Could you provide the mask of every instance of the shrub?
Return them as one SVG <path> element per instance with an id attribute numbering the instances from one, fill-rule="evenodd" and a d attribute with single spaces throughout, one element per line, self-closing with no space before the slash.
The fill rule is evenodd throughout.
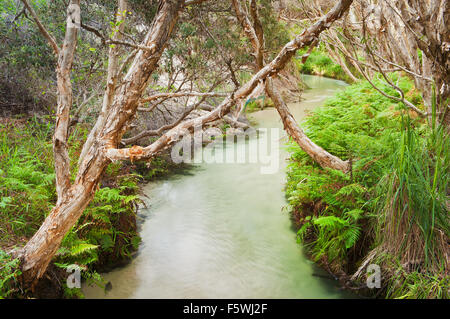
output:
<path id="1" fill-rule="evenodd" d="M 387 279 L 384 291 L 386 296 L 403 298 L 416 297 L 441 297 L 449 295 L 445 288 L 449 281 L 446 250 L 449 233 L 447 195 L 450 166 L 448 136 L 443 128 L 431 129 L 425 121 L 417 117 L 410 118 L 402 104 L 393 102 L 375 91 L 366 81 L 349 86 L 327 101 L 324 107 L 315 110 L 302 124 L 308 136 L 321 147 L 342 158 L 353 160 L 353 170 L 349 176 L 337 171 L 321 168 L 292 141 L 288 146 L 291 157 L 288 172 L 286 194 L 296 223 L 299 228 L 298 235 L 299 241 L 306 244 L 307 249 L 314 259 L 330 265 L 334 271 L 354 272 L 363 260 L 369 258 L 382 265 Z M 408 99 L 417 99 L 416 91 L 410 79 L 392 73 L 392 77 L 407 94 Z M 397 94 L 390 88 L 384 87 L 379 80 L 374 81 L 390 94 Z"/>
<path id="2" fill-rule="evenodd" d="M 19 264 L 19 259 L 12 259 L 10 256 L 0 249 L 0 299 L 9 297 L 17 291 L 16 279 L 21 274 L 18 268 Z"/>

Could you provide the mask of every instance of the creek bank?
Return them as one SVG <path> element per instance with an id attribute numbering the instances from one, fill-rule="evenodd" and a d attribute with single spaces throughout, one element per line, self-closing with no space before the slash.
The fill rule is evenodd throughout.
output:
<path id="1" fill-rule="evenodd" d="M 433 254 L 444 257 L 435 259 L 436 264 L 443 266 L 444 271 L 440 272 L 431 264 L 427 264 L 421 246 L 424 238 L 420 231 L 414 232 L 415 240 L 406 242 L 403 247 L 412 247 L 415 255 L 424 258 L 413 264 L 407 258 L 411 253 L 400 250 L 402 238 L 393 240 L 385 235 L 393 222 L 404 230 L 398 234 L 409 238 L 409 232 L 405 229 L 419 227 L 422 219 L 414 215 L 422 212 L 426 216 L 435 209 L 436 215 L 445 214 L 445 205 L 441 202 L 424 202 L 424 198 L 432 199 L 433 195 L 427 191 L 430 180 L 444 180 L 449 167 L 448 155 L 439 156 L 439 144 L 444 149 L 448 149 L 448 144 L 439 129 L 432 131 L 425 120 L 404 110 L 403 104 L 393 102 L 375 91 L 369 83 L 363 81 L 349 87 L 326 102 L 324 106 L 315 110 L 302 125 L 315 142 L 343 159 L 353 159 L 353 170 L 349 176 L 333 170 L 323 170 L 316 164 L 294 143 L 289 144 L 290 156 L 286 194 L 290 207 L 292 220 L 298 231 L 298 240 L 303 243 L 310 258 L 322 266 L 346 287 L 364 296 L 395 298 L 445 298 L 449 279 L 445 264 L 445 254 L 440 252 L 441 243 L 438 236 Z M 390 74 L 403 90 L 408 100 L 420 101 L 421 97 L 410 80 L 403 73 Z M 368 289 L 366 285 L 367 267 L 370 263 L 380 266 L 382 282 L 380 289 Z M 400 186 L 395 178 L 404 178 L 404 188 L 423 183 L 424 187 L 416 188 L 403 197 L 394 196 Z M 410 219 L 395 220 L 392 216 L 392 207 L 409 207 Z M 449 179 L 436 189 L 444 199 Z M 439 224 L 437 232 L 444 234 L 449 225 Z M 417 155 L 425 149 L 434 150 L 422 155 Z M 423 147 L 432 141 L 438 146 Z M 390 90 L 381 83 L 376 82 L 383 89 Z M 431 171 L 435 173 L 435 178 L 426 174 Z M 405 156 L 405 148 L 409 149 L 411 153 Z M 414 169 L 407 169 L 412 162 Z M 436 226 L 440 220 L 434 220 Z M 405 164 L 402 159 L 410 161 Z"/>
<path id="2" fill-rule="evenodd" d="M 166 154 L 162 154 L 148 163 L 110 163 L 101 180 L 99 191 L 78 222 L 66 236 L 48 271 L 32 292 L 22 291 L 20 287 L 20 274 L 18 261 L 11 259 L 8 253 L 20 248 L 28 241 L 41 224 L 56 201 L 52 147 L 50 142 L 53 128 L 51 117 L 45 118 L 28 117 L 22 115 L 18 117 L 0 118 L 0 206 L 3 210 L 0 219 L 0 297 L 9 298 L 75 298 L 80 297 L 79 293 L 69 290 L 65 285 L 68 274 L 66 269 L 69 264 L 77 264 L 83 269 L 89 280 L 101 281 L 97 273 L 111 270 L 126 265 L 135 255 L 140 239 L 138 235 L 137 209 L 139 204 L 140 184 L 166 176 L 180 168 L 169 161 L 170 157 Z M 70 161 L 75 165 L 87 129 L 81 126 L 70 140 Z"/>
<path id="3" fill-rule="evenodd" d="M 344 81 L 349 84 L 352 84 L 354 81 L 343 69 L 339 64 L 335 63 L 335 61 L 331 59 L 323 44 L 320 44 L 316 49 L 315 47 L 304 62 L 303 56 L 308 53 L 309 48 L 305 48 L 297 52 L 296 56 L 293 60 L 300 73 L 305 74 L 325 77 Z M 355 74 L 359 74 L 355 71 L 353 66 L 348 66 L 351 71 Z"/>
<path id="4" fill-rule="evenodd" d="M 346 298 L 352 296 L 340 290 L 325 272 L 305 258 L 302 247 L 295 242 L 295 237 L 289 217 L 283 208 L 286 204 L 283 188 L 285 181 L 284 165 L 287 155 L 284 148 L 284 133 L 275 108 L 267 108 L 262 111 L 251 113 L 252 122 L 258 123 L 258 128 L 277 128 L 280 135 L 270 152 L 280 165 L 279 169 L 272 174 L 261 174 L 261 169 L 268 163 L 229 163 L 217 162 L 196 164 L 188 174 L 180 174 L 146 185 L 144 191 L 151 201 L 148 209 L 143 208 L 140 214 L 147 215 L 140 232 L 142 239 L 138 254 L 129 265 L 103 275 L 106 281 L 112 282 L 112 289 L 106 293 L 100 287 L 84 285 L 83 292 L 87 298 L 331 298 Z M 305 91 L 303 102 L 290 105 L 297 119 L 302 118 L 307 111 L 321 105 L 322 101 L 345 84 L 341 82 L 322 78 L 306 76 L 312 90 Z M 226 146 L 216 144 L 214 157 L 225 158 L 245 146 L 246 152 L 259 143 L 263 147 L 271 143 L 264 129 L 258 135 Z"/>

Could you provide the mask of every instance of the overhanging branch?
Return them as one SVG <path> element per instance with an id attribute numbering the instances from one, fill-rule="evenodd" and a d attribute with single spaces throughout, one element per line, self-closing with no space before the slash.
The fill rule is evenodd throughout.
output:
<path id="1" fill-rule="evenodd" d="M 259 83 L 267 78 L 280 72 L 299 49 L 309 45 L 319 36 L 321 32 L 329 28 L 334 21 L 340 18 L 349 8 L 353 0 L 341 0 L 329 12 L 313 25 L 306 29 L 299 35 L 285 45 L 276 57 L 268 64 L 257 73 L 245 84 L 235 92 L 227 97 L 214 111 L 192 120 L 185 121 L 168 131 L 152 144 L 146 147 L 136 147 L 121 149 L 113 148 L 109 148 L 105 150 L 107 157 L 111 160 L 124 160 L 132 158 L 137 159 L 147 159 L 153 157 L 156 153 L 178 141 L 186 130 L 197 125 L 202 125 L 222 117 L 228 113 L 233 105 L 239 100 L 245 98 Z"/>
<path id="2" fill-rule="evenodd" d="M 24 5 L 31 15 L 37 26 L 40 31 L 47 40 L 51 46 L 56 56 L 59 54 L 59 47 L 56 42 L 55 38 L 49 33 L 40 20 L 38 16 L 27 0 L 21 0 L 21 1 Z"/>

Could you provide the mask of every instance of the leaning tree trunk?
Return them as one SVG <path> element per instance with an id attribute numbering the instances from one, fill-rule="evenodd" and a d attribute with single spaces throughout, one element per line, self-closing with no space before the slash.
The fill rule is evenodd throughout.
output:
<path id="1" fill-rule="evenodd" d="M 344 161 L 328 152 L 310 140 L 298 125 L 295 119 L 289 111 L 288 107 L 274 87 L 272 78 L 268 78 L 266 81 L 266 91 L 273 102 L 283 122 L 284 128 L 289 135 L 300 147 L 304 151 L 316 162 L 323 168 L 330 168 L 342 171 L 342 172 L 347 173 L 351 171 L 351 165 L 349 161 Z"/>
<path id="2" fill-rule="evenodd" d="M 130 122 L 137 110 L 140 98 L 147 85 L 150 75 L 156 68 L 163 51 L 176 23 L 179 12 L 184 4 L 184 0 L 166 0 L 161 2 L 160 9 L 149 32 L 144 41 L 146 50 L 142 50 L 138 53 L 121 83 L 115 90 L 114 96 L 107 105 L 102 108 L 102 114 L 98 120 L 95 127 L 90 133 L 81 153 L 78 172 L 74 183 L 59 198 L 55 207 L 36 233 L 19 253 L 22 267 L 23 279 L 25 286 L 33 286 L 45 272 L 48 265 L 55 254 L 65 235 L 75 224 L 94 195 L 98 187 L 100 178 L 106 167 L 113 160 L 146 159 L 153 157 L 158 151 L 169 146 L 180 138 L 180 132 L 199 124 L 207 123 L 224 116 L 239 99 L 243 99 L 254 90 L 256 86 L 270 76 L 274 76 L 282 70 L 297 50 L 314 42 L 322 31 L 328 28 L 334 20 L 339 19 L 348 9 L 353 0 L 342 0 L 331 10 L 317 22 L 284 46 L 277 56 L 257 73 L 244 85 L 228 97 L 213 111 L 196 119 L 183 122 L 170 130 L 153 143 L 145 148 L 137 147 L 118 149 L 119 143 Z"/>
<path id="3" fill-rule="evenodd" d="M 97 183 L 93 182 L 90 183 L 84 183 L 72 186 L 58 202 L 34 236 L 20 252 L 20 256 L 22 268 L 22 283 L 24 287 L 31 287 L 33 291 L 35 285 L 45 272 L 51 260 L 56 253 L 65 235 L 76 222 L 94 195 Z"/>
<path id="4" fill-rule="evenodd" d="M 58 192 L 58 200 L 54 208 L 39 229 L 18 254 L 21 261 L 23 287 L 29 287 L 33 288 L 45 272 L 49 263 L 60 245 L 65 235 L 75 224 L 93 197 L 98 187 L 101 176 L 110 160 L 106 155 L 107 148 L 116 148 L 128 124 L 136 112 L 142 94 L 146 87 L 151 73 L 157 68 L 159 60 L 177 21 L 179 12 L 184 4 L 184 0 L 166 0 L 162 4 L 150 30 L 145 39 L 146 47 L 152 49 L 140 51 L 135 58 L 121 84 L 114 91 L 114 97 L 108 105 L 103 109 L 104 113 L 97 121 L 95 128 L 90 133 L 81 153 L 77 175 L 74 183 L 64 188 L 64 192 Z M 55 163 L 56 169 L 66 168 L 66 157 L 55 156 Z M 60 135 L 58 139 L 54 139 L 59 146 L 66 146 L 66 140 Z M 67 120 L 68 114 L 63 113 L 57 119 L 57 123 L 62 119 Z M 57 174 L 57 184 L 61 183 L 63 174 Z M 66 92 L 70 92 L 71 88 L 67 85 L 61 88 Z M 65 85 L 66 81 L 61 81 L 57 84 Z M 55 152 L 59 152 L 57 147 Z"/>
<path id="5" fill-rule="evenodd" d="M 311 158 L 324 168 L 332 168 L 347 173 L 351 170 L 351 165 L 348 161 L 344 161 L 337 157 L 329 153 L 319 146 L 312 142 L 298 125 L 273 83 L 274 81 L 270 75 L 265 80 L 265 84 L 261 83 L 268 95 L 272 100 L 282 120 L 285 130 Z M 251 0 L 250 11 L 253 22 L 253 26 L 241 5 L 239 0 L 231 0 L 239 21 L 244 31 L 250 40 L 253 48 L 258 72 L 264 67 L 264 35 L 258 15 L 256 0 Z M 343 13 L 338 4 L 329 14 L 335 12 L 336 14 Z M 317 38 L 313 38 L 308 44 L 312 47 L 316 45 L 318 41 Z M 325 25 L 327 29 L 334 20 L 331 19 Z"/>

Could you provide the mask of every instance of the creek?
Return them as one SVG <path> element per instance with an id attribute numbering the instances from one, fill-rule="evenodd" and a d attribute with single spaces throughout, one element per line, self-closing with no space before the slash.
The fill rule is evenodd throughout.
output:
<path id="1" fill-rule="evenodd" d="M 286 137 L 279 116 L 274 108 L 267 109 L 249 114 L 259 129 L 279 128 L 279 138 L 261 129 L 259 136 L 224 146 L 216 146 L 214 156 L 223 156 L 243 146 L 248 150 L 256 143 L 260 146 L 269 148 L 272 161 L 279 163 L 274 174 L 261 174 L 261 167 L 267 168 L 269 164 L 260 162 L 195 164 L 188 174 L 177 174 L 165 180 L 151 182 L 143 188 L 149 206 L 140 210 L 139 214 L 145 218 L 140 231 L 142 241 L 136 258 L 126 266 L 103 275 L 113 286 L 106 294 L 102 288 L 83 285 L 83 292 L 87 298 L 346 298 L 352 296 L 340 289 L 335 281 L 306 257 L 301 246 L 296 241 L 296 234 L 291 222 L 283 189 L 286 176 L 285 172 L 287 153 L 285 149 Z M 308 112 L 323 104 L 324 100 L 346 85 L 344 82 L 313 76 L 304 76 L 304 80 L 310 88 L 303 93 L 301 102 L 288 104 L 297 121 L 301 121 Z"/>

